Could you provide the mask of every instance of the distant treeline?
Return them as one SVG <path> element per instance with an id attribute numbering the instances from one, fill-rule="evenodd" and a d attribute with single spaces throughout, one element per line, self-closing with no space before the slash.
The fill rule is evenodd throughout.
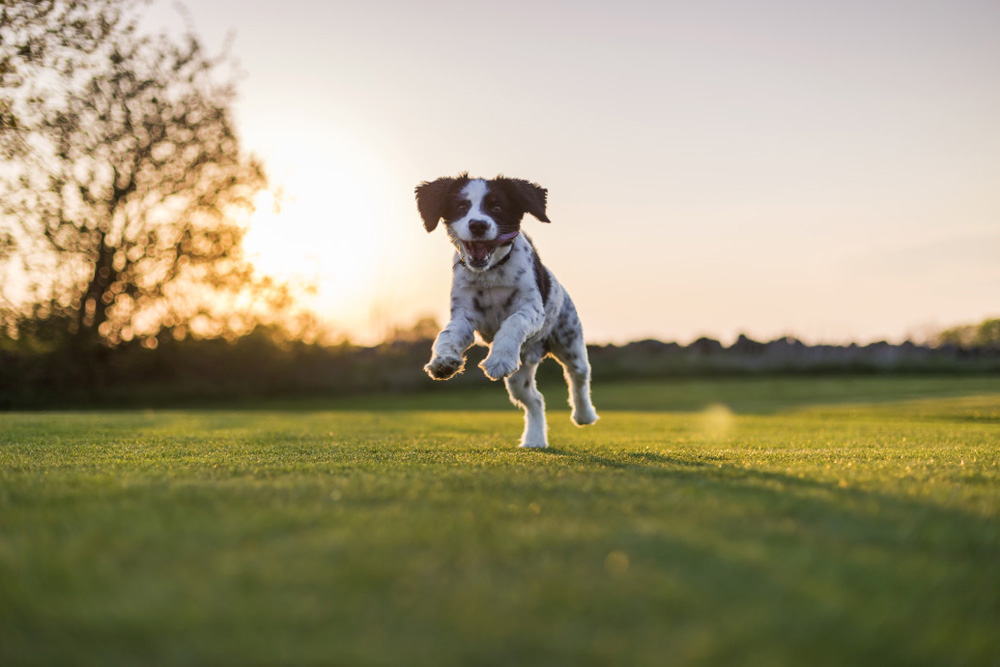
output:
<path id="1" fill-rule="evenodd" d="M 417 390 L 442 385 L 431 380 L 421 371 L 429 356 L 431 340 L 403 340 L 372 347 L 348 345 L 330 346 L 282 340 L 264 328 L 236 340 L 164 340 L 155 351 L 137 344 L 83 350 L 61 347 L 46 351 L 32 350 L 0 340 L 0 409 L 99 405 L 128 407 L 236 399 Z M 635 378 L 783 374 L 938 373 L 1000 373 L 1000 345 L 973 346 L 872 343 L 868 345 L 807 345 L 791 337 L 764 343 L 742 336 L 729 347 L 706 337 L 685 345 L 648 339 L 624 345 L 589 346 L 595 381 Z M 490 383 L 475 365 L 485 357 L 486 348 L 472 347 L 465 373 L 444 385 L 456 389 Z M 539 369 L 542 382 L 560 378 L 561 368 L 549 360 Z"/>

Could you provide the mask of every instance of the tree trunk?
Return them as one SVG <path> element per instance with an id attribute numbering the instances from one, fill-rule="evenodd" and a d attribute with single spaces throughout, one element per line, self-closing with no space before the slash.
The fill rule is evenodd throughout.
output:
<path id="1" fill-rule="evenodd" d="M 109 288 L 117 281 L 117 273 L 113 267 L 115 250 L 107 246 L 105 242 L 105 234 L 101 234 L 98 252 L 89 283 L 81 299 L 81 305 L 77 317 L 75 337 L 80 344 L 95 342 L 100 339 L 99 328 L 108 318 L 108 310 L 111 304 L 105 301 L 105 296 L 109 294 Z"/>

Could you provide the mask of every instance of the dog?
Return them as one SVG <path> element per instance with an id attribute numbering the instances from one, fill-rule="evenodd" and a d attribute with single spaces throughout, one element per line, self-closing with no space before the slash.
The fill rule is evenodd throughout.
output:
<path id="1" fill-rule="evenodd" d="M 450 321 L 434 340 L 431 359 L 423 368 L 434 380 L 447 380 L 464 370 L 466 350 L 475 342 L 475 333 L 491 348 L 480 367 L 491 380 L 504 379 L 511 401 L 525 412 L 525 425 L 519 447 L 543 448 L 548 446 L 544 399 L 536 385 L 535 377 L 538 364 L 550 354 L 562 365 L 569 390 L 572 422 L 579 426 L 593 424 L 598 418 L 590 397 L 591 370 L 579 315 L 567 292 L 543 264 L 530 239 L 521 230 L 521 222 L 526 212 L 545 224 L 550 222 L 546 214 L 547 190 L 529 181 L 499 176 L 490 180 L 471 178 L 466 173 L 419 184 L 415 190 L 417 206 L 427 232 L 432 232 L 442 219 L 454 250 Z"/>

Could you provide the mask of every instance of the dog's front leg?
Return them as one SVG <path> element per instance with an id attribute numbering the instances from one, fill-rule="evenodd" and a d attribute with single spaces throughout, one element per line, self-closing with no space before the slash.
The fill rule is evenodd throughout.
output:
<path id="1" fill-rule="evenodd" d="M 490 348 L 490 352 L 485 360 L 479 366 L 490 379 L 497 380 L 510 376 L 518 369 L 521 363 L 520 355 L 522 344 L 529 335 L 542 327 L 544 315 L 540 309 L 529 308 L 517 311 L 511 315 L 505 320 L 496 334 Z"/>
<path id="2" fill-rule="evenodd" d="M 462 315 L 454 316 L 444 329 L 438 334 L 432 347 L 432 358 L 423 369 L 435 380 L 448 380 L 463 369 L 465 363 L 464 352 L 474 343 L 474 325 L 470 319 Z"/>

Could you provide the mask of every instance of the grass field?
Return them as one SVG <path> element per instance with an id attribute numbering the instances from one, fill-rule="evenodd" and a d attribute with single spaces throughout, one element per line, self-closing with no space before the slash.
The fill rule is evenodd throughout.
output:
<path id="1" fill-rule="evenodd" d="M 519 451 L 520 418 L 496 385 L 484 390 L 207 410 L 0 414 L 0 665 L 229 664 L 416 665 L 734 665 L 996 665 L 1000 652 L 1000 378 L 864 378 L 687 381 L 606 385 L 594 390 L 602 421 L 587 430 L 570 426 L 561 387 L 548 392 L 551 450 Z"/>

